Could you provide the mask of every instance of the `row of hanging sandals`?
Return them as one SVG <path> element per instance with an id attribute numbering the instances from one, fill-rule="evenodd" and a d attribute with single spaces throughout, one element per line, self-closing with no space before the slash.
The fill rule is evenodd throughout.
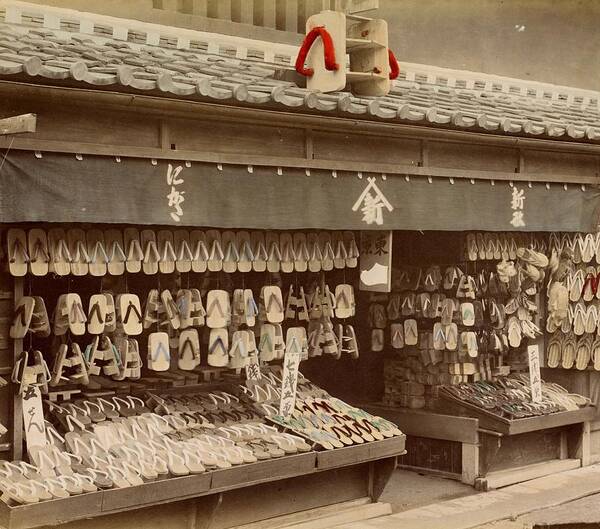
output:
<path id="1" fill-rule="evenodd" d="M 49 274 L 82 276 L 89 275 L 100 277 L 108 274 L 117 276 L 126 273 L 162 274 L 196 272 L 265 272 L 278 273 L 330 271 L 334 269 L 355 268 L 358 263 L 359 252 L 353 232 L 264 232 L 201 230 L 140 230 L 131 227 L 123 229 L 70 229 L 54 228 L 47 231 L 37 228 L 27 231 L 15 228 L 9 229 L 7 235 L 9 269 L 12 276 L 23 277 L 29 272 L 36 277 Z"/>

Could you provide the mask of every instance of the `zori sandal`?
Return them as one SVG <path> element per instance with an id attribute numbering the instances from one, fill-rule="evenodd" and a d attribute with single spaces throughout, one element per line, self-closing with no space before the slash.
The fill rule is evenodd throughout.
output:
<path id="1" fill-rule="evenodd" d="M 178 359 L 178 369 L 191 371 L 200 365 L 200 344 L 198 332 L 195 328 L 189 328 L 182 331 L 179 336 Z"/>
<path id="2" fill-rule="evenodd" d="M 7 236 L 8 246 L 9 269 L 11 274 L 16 277 L 22 277 L 27 274 L 28 264 L 30 260 L 30 256 L 27 249 L 27 236 L 25 230 L 12 228 L 8 230 Z"/>
<path id="3" fill-rule="evenodd" d="M 126 259 L 125 265 L 126 269 L 129 273 L 139 273 L 142 269 L 142 263 L 144 260 L 144 249 L 141 242 L 139 231 L 135 228 L 125 228 L 123 234 L 123 242 Z"/>
<path id="4" fill-rule="evenodd" d="M 246 231 L 241 231 L 236 233 L 236 244 L 238 252 L 238 256 L 237 269 L 241 272 L 246 273 L 251 271 L 254 257 L 251 240 L 250 233 Z"/>
<path id="5" fill-rule="evenodd" d="M 334 252 L 334 267 L 337 269 L 342 269 L 346 267 L 346 259 L 348 258 L 348 254 L 346 248 L 344 244 L 343 234 L 339 232 L 333 232 L 332 239 L 332 244 Z"/>
<path id="6" fill-rule="evenodd" d="M 174 246 L 177 258 L 175 264 L 176 270 L 181 273 L 189 273 L 192 269 L 192 264 L 194 257 L 190 241 L 190 235 L 188 231 L 184 229 L 179 229 L 174 232 Z"/>
<path id="7" fill-rule="evenodd" d="M 239 254 L 235 233 L 231 231 L 225 231 L 222 235 L 222 247 L 224 251 L 223 264 L 223 271 L 227 273 L 232 273 L 236 272 L 238 268 Z"/>
<path id="8" fill-rule="evenodd" d="M 103 231 L 98 229 L 89 229 L 86 235 L 87 243 L 87 251 L 89 258 L 89 271 L 90 275 L 98 277 L 107 275 L 109 259 L 108 253 L 106 249 L 105 237 Z"/>
<path id="9" fill-rule="evenodd" d="M 207 360 L 209 365 L 213 367 L 226 367 L 229 362 L 229 339 L 227 329 L 223 328 L 211 328 L 209 339 L 208 356 Z"/>
<path id="10" fill-rule="evenodd" d="M 71 274 L 71 262 L 72 260 L 65 231 L 60 228 L 50 229 L 48 233 L 48 241 L 50 257 L 49 270 L 59 276 L 65 276 Z"/>
<path id="11" fill-rule="evenodd" d="M 281 271 L 285 273 L 290 273 L 294 271 L 294 263 L 296 259 L 294 249 L 294 245 L 292 235 L 289 233 L 281 233 L 280 237 L 281 261 Z"/>
<path id="12" fill-rule="evenodd" d="M 308 267 L 309 271 L 315 273 L 321 271 L 322 268 L 323 258 L 319 241 L 318 234 L 313 232 L 307 235 L 307 245 L 309 253 Z"/>
<path id="13" fill-rule="evenodd" d="M 294 251 L 295 258 L 294 263 L 294 268 L 296 272 L 306 272 L 308 268 L 309 254 L 306 236 L 304 233 L 295 233 L 293 237 Z"/>
<path id="14" fill-rule="evenodd" d="M 265 238 L 265 242 L 268 256 L 266 266 L 267 264 L 267 270 L 272 273 L 277 273 L 281 270 L 281 265 L 282 257 L 280 245 L 280 239 L 276 232 L 267 232 Z"/>
<path id="15" fill-rule="evenodd" d="M 89 334 L 98 335 L 103 333 L 105 329 L 106 316 L 107 310 L 107 302 L 105 294 L 95 294 L 90 297 L 87 321 L 87 329 Z"/>
<path id="16" fill-rule="evenodd" d="M 212 290 L 208 292 L 206 304 L 207 306 L 206 325 L 211 328 L 222 328 L 227 327 L 231 318 L 231 312 L 229 294 L 224 290 Z"/>
<path id="17" fill-rule="evenodd" d="M 190 234 L 190 245 L 192 250 L 193 258 L 191 266 L 192 266 L 192 271 L 196 273 L 202 273 L 206 272 L 209 258 L 209 253 L 205 233 L 199 230 L 193 230 Z"/>
<path id="18" fill-rule="evenodd" d="M 209 251 L 209 257 L 207 265 L 210 272 L 217 272 L 223 269 L 224 252 L 222 246 L 221 233 L 217 230 L 208 230 L 206 233 L 206 237 L 207 247 Z"/>
<path id="19" fill-rule="evenodd" d="M 264 286 L 262 290 L 262 298 L 264 299 L 267 321 L 270 323 L 279 323 L 283 322 L 284 316 L 284 309 L 281 289 L 277 286 Z"/>
<path id="20" fill-rule="evenodd" d="M 167 371 L 170 367 L 170 360 L 169 337 L 167 333 L 163 332 L 156 332 L 150 334 L 148 338 L 148 354 L 147 363 L 148 369 L 155 371 Z"/>
<path id="21" fill-rule="evenodd" d="M 252 249 L 253 247 L 253 258 L 252 267 L 255 272 L 264 272 L 267 268 L 267 261 L 269 257 L 266 244 L 264 232 L 256 231 L 250 234 Z"/>
<path id="22" fill-rule="evenodd" d="M 31 272 L 34 276 L 44 276 L 48 274 L 49 268 L 50 258 L 47 235 L 45 231 L 41 229 L 31 229 L 28 234 L 29 264 Z"/>
<path id="23" fill-rule="evenodd" d="M 125 264 L 127 260 L 127 256 L 125 252 L 124 239 L 121 230 L 115 229 L 109 229 L 104 232 L 105 248 L 108 255 L 108 260 L 107 271 L 110 275 L 117 276 L 123 275 L 125 271 Z"/>
<path id="24" fill-rule="evenodd" d="M 28 296 L 24 296 L 16 303 L 12 324 L 9 333 L 10 337 L 14 339 L 21 339 L 25 337 L 30 328 L 35 306 L 35 301 L 34 297 Z"/>
<path id="25" fill-rule="evenodd" d="M 155 231 L 147 229 L 142 231 L 140 235 L 140 243 L 143 250 L 143 257 L 142 268 L 144 273 L 148 275 L 153 275 L 159 272 L 159 263 L 161 256 L 158 249 Z"/>
<path id="26" fill-rule="evenodd" d="M 119 294 L 116 301 L 118 312 L 118 320 L 123 329 L 124 333 L 129 336 L 135 336 L 140 335 L 143 331 L 143 317 L 141 313 L 140 301 L 138 296 L 134 294 Z"/>
<path id="27" fill-rule="evenodd" d="M 83 276 L 89 274 L 89 266 L 90 258 L 87 250 L 86 235 L 85 231 L 76 227 L 75 229 L 68 229 L 67 236 L 70 254 L 72 259 L 71 264 L 71 271 L 74 276 Z"/>
<path id="28" fill-rule="evenodd" d="M 168 230 L 160 230 L 157 235 L 157 244 L 159 256 L 159 261 L 158 263 L 159 271 L 164 274 L 170 274 L 174 272 L 177 259 L 177 256 L 175 252 L 173 231 Z"/>

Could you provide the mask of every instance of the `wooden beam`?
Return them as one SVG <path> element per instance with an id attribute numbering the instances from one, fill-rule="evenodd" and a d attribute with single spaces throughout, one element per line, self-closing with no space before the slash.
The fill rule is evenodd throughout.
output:
<path id="1" fill-rule="evenodd" d="M 22 400 L 15 385 L 13 385 L 13 401 L 11 417 L 12 421 L 12 460 L 21 460 L 23 455 L 22 451 L 24 438 L 22 408 Z M 20 278 L 14 278 L 14 307 L 24 295 L 24 279 Z M 13 365 L 17 362 L 23 351 L 23 339 L 15 339 L 13 342 Z"/>
<path id="2" fill-rule="evenodd" d="M 36 114 L 31 113 L 22 115 L 0 119 L 0 135 L 10 135 L 36 131 L 36 122 L 37 118 Z"/>
<path id="3" fill-rule="evenodd" d="M 360 134 L 370 134 L 394 137 L 407 137 L 411 139 L 425 139 L 453 143 L 465 143 L 510 148 L 519 148 L 538 151 L 600 155 L 600 144 L 578 142 L 566 140 L 553 140 L 462 130 L 449 130 L 429 126 L 409 125 L 402 123 L 346 117 L 304 114 L 300 112 L 280 111 L 264 108 L 249 108 L 197 101 L 181 100 L 172 98 L 115 92 L 62 87 L 40 86 L 10 81 L 0 81 L 0 94 L 5 94 L 9 97 L 32 97 L 57 100 L 69 105 L 78 104 L 92 104 L 96 110 L 103 105 L 121 111 L 135 111 L 191 119 L 190 115 L 207 119 L 214 117 L 224 120 L 241 121 L 293 127 L 311 127 L 315 130 L 325 130 L 337 132 L 348 131 Z M 592 183 L 599 183 L 597 179 Z"/>
<path id="4" fill-rule="evenodd" d="M 12 143 L 12 149 L 34 151 L 72 153 L 82 154 L 191 161 L 237 165 L 251 165 L 269 167 L 303 168 L 370 173 L 381 173 L 389 175 L 408 175 L 441 177 L 459 179 L 471 179 L 500 181 L 558 183 L 599 185 L 598 177 L 586 176 L 563 175 L 540 173 L 526 173 L 522 174 L 509 172 L 454 169 L 439 167 L 417 167 L 410 165 L 347 161 L 248 155 L 178 150 L 166 150 L 154 147 L 137 147 L 44 140 L 29 140 L 17 137 Z M 0 148 L 8 148 L 10 142 L 5 138 L 0 137 Z"/>

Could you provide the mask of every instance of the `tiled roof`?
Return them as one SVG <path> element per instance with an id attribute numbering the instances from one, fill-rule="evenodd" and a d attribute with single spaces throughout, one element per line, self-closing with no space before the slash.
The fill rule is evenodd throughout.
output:
<path id="1" fill-rule="evenodd" d="M 439 76 L 432 78 L 403 74 L 404 78 L 394 82 L 391 92 L 385 97 L 358 97 L 346 92 L 323 94 L 310 91 L 282 78 L 281 71 L 291 69 L 289 56 L 273 54 L 267 60 L 263 52 L 245 51 L 241 59 L 235 48 L 186 41 L 185 46 L 160 37 L 156 46 L 136 42 L 130 38 L 114 38 L 114 33 L 101 36 L 60 29 L 54 30 L 31 26 L 25 20 L 22 24 L 0 23 L 0 79 L 30 80 L 38 84 L 52 84 L 66 81 L 86 88 L 103 87 L 118 91 L 161 92 L 181 98 L 203 100 L 218 100 L 222 102 L 337 115 L 380 119 L 392 122 L 422 124 L 468 130 L 485 130 L 499 133 L 600 142 L 600 113 L 597 97 L 548 97 L 532 96 L 522 89 L 517 91 L 500 89 L 491 82 L 482 85 L 444 82 Z"/>

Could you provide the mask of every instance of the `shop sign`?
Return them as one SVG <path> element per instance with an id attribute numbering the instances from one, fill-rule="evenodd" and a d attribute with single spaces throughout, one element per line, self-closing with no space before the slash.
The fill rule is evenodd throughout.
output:
<path id="1" fill-rule="evenodd" d="M 530 345 L 528 348 L 529 372 L 530 380 L 530 385 L 532 397 L 532 402 L 541 402 L 542 398 L 542 389 L 540 369 L 539 350 L 539 345 Z"/>
<path id="2" fill-rule="evenodd" d="M 360 278 L 359 289 L 364 291 L 383 292 L 391 292 L 392 250 L 392 231 L 362 231 L 361 236 L 360 265 Z"/>
<path id="3" fill-rule="evenodd" d="M 360 209 L 363 216 L 362 221 L 369 225 L 375 224 L 380 226 L 384 224 L 383 213 L 384 208 L 389 212 L 393 211 L 393 207 L 377 185 L 374 177 L 367 178 L 367 185 L 351 209 L 356 212 Z"/>
<path id="4" fill-rule="evenodd" d="M 184 183 L 184 179 L 179 177 L 180 174 L 183 169 L 183 166 L 172 167 L 174 166 L 172 164 L 168 164 L 167 173 L 167 184 L 170 188 L 170 192 L 167 194 L 168 206 L 171 209 L 170 214 L 171 218 L 176 222 L 180 222 L 183 215 L 183 209 L 182 205 L 185 200 L 184 194 L 185 193 L 180 186 Z"/>
<path id="5" fill-rule="evenodd" d="M 20 397 L 22 400 L 22 410 L 24 430 L 28 450 L 30 453 L 33 446 L 45 446 L 47 443 L 44 418 L 41 395 L 39 387 L 29 385 L 24 387 Z"/>
<path id="6" fill-rule="evenodd" d="M 246 376 L 246 380 L 257 381 L 261 380 L 261 375 L 259 363 L 257 355 L 254 353 L 249 355 L 248 362 L 245 367 Z"/>
<path id="7" fill-rule="evenodd" d="M 284 366 L 282 378 L 281 396 L 279 410 L 280 415 L 286 417 L 292 414 L 295 406 L 297 382 L 298 378 L 298 371 L 301 358 L 302 346 L 294 336 L 286 348 L 283 365 Z"/>
<path id="8" fill-rule="evenodd" d="M 513 186 L 512 189 L 511 206 L 512 212 L 512 217 L 510 223 L 513 227 L 518 228 L 525 227 L 526 225 L 524 218 L 525 191 L 524 189 L 520 189 L 516 186 Z"/>

